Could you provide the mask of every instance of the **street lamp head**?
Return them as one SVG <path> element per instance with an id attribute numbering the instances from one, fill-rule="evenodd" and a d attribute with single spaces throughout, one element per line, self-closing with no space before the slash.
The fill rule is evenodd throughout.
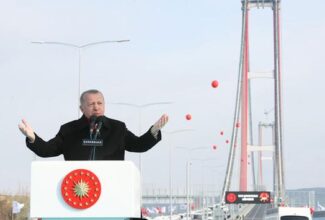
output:
<path id="1" fill-rule="evenodd" d="M 172 102 L 155 102 L 143 104 L 125 103 L 127 102 L 112 102 L 108 104 L 118 105 L 121 105 L 133 107 L 141 109 L 142 108 L 151 106 L 160 105 L 165 105 L 174 103 Z"/>
<path id="2" fill-rule="evenodd" d="M 30 43 L 39 44 L 51 44 L 60 45 L 72 47 L 76 48 L 80 48 L 80 46 L 74 44 L 62 42 L 58 42 L 52 41 L 54 42 L 50 41 L 33 41 Z"/>
<path id="3" fill-rule="evenodd" d="M 95 45 L 109 43 L 119 43 L 128 42 L 131 40 L 107 40 L 105 41 L 101 41 L 93 42 L 81 45 L 78 45 L 70 43 L 54 41 L 33 41 L 30 43 L 45 44 L 54 44 L 59 45 L 68 46 L 81 49 L 82 48 L 83 48 Z"/>
<path id="4" fill-rule="evenodd" d="M 190 129 L 181 129 L 170 131 L 163 131 L 164 133 L 171 134 L 181 133 L 191 131 L 195 131 L 195 129 L 188 128 Z"/>
<path id="5" fill-rule="evenodd" d="M 119 41 L 115 41 L 119 43 L 124 42 L 129 42 L 131 40 L 117 40 Z"/>
<path id="6" fill-rule="evenodd" d="M 202 151 L 206 150 L 210 150 L 211 149 L 207 146 L 197 147 L 189 147 L 181 146 L 177 146 L 173 148 L 180 149 L 181 149 L 189 151 L 193 151 L 204 150 Z"/>
<path id="7" fill-rule="evenodd" d="M 33 41 L 30 43 L 39 44 L 43 44 L 45 42 L 43 41 Z"/>

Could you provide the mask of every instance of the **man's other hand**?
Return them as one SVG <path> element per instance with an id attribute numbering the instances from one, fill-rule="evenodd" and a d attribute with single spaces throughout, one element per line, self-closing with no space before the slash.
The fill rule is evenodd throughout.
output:
<path id="1" fill-rule="evenodd" d="M 155 137 L 157 136 L 159 131 L 167 124 L 168 120 L 169 119 L 167 114 L 163 114 L 156 123 L 152 126 L 151 131 L 151 132 Z"/>
<path id="2" fill-rule="evenodd" d="M 29 142 L 32 143 L 34 143 L 35 139 L 35 135 L 33 130 L 31 126 L 29 125 L 25 119 L 22 119 L 22 121 L 18 126 L 20 131 L 27 137 Z"/>

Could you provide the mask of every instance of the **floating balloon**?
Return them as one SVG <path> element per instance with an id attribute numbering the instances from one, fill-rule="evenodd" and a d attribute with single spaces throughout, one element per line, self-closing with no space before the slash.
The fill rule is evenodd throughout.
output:
<path id="1" fill-rule="evenodd" d="M 229 142 L 229 140 L 226 140 L 226 144 L 230 143 Z"/>
<path id="2" fill-rule="evenodd" d="M 193 117 L 189 114 L 186 115 L 186 120 L 191 120 L 192 118 Z"/>
<path id="3" fill-rule="evenodd" d="M 213 88 L 217 88 L 219 84 L 217 80 L 213 80 L 211 84 L 211 85 Z"/>
<path id="4" fill-rule="evenodd" d="M 239 128 L 240 127 L 240 123 L 238 121 L 236 124 L 236 128 Z"/>
<path id="5" fill-rule="evenodd" d="M 217 145 L 213 145 L 213 150 L 216 150 L 217 149 Z"/>
<path id="6" fill-rule="evenodd" d="M 224 132 L 222 131 L 221 130 L 220 135 L 224 135 Z"/>

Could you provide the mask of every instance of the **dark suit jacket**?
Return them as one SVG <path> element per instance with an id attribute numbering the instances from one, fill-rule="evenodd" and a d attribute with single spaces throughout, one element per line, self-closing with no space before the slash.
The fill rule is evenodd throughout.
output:
<path id="1" fill-rule="evenodd" d="M 86 146 L 82 146 L 82 139 L 86 139 L 89 138 L 89 124 L 88 120 L 84 115 L 80 119 L 66 123 L 67 124 L 62 125 L 57 135 L 49 141 L 45 141 L 35 134 L 36 138 L 34 143 L 29 143 L 26 138 L 27 147 L 41 157 L 51 157 L 63 154 L 65 160 L 88 160 L 90 156 L 92 147 Z M 143 136 L 138 137 L 128 130 L 123 122 L 104 117 L 103 121 L 103 125 L 100 131 L 100 135 L 98 138 L 103 139 L 104 146 L 96 147 L 96 160 L 124 160 L 125 150 L 132 152 L 144 152 L 148 150 L 161 140 L 161 135 L 160 131 L 156 139 L 150 132 L 150 128 Z"/>

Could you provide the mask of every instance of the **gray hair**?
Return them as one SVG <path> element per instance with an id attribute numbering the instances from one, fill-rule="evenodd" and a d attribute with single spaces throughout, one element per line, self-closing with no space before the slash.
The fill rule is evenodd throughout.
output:
<path id="1" fill-rule="evenodd" d="M 103 96 L 102 92 L 98 91 L 100 90 L 94 89 L 89 89 L 91 90 L 87 90 L 82 93 L 80 97 L 80 105 L 82 105 L 84 103 L 85 99 L 84 99 L 87 94 L 98 94 L 98 93 L 102 95 Z"/>

